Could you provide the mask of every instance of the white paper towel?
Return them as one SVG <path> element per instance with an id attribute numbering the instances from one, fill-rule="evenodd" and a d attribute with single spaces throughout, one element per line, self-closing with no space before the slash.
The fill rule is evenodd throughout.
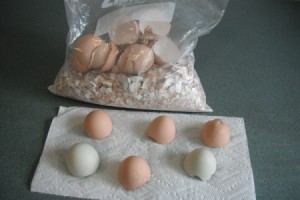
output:
<path id="1" fill-rule="evenodd" d="M 53 119 L 38 166 L 31 184 L 31 191 L 66 196 L 97 199 L 160 199 L 164 200 L 181 199 L 256 199 L 252 170 L 250 161 L 244 122 L 242 118 L 218 117 L 225 121 L 231 127 L 231 135 L 230 142 L 223 148 L 210 148 L 216 157 L 217 165 L 217 170 L 210 180 L 203 182 L 199 179 L 188 176 L 183 167 L 183 161 L 188 152 L 201 147 L 208 148 L 199 141 L 199 130 L 204 123 L 217 117 L 209 116 L 167 113 L 140 112 L 113 110 L 104 110 L 111 116 L 113 123 L 113 131 L 111 135 L 102 141 L 86 138 L 83 128 L 83 121 L 86 114 L 92 110 L 88 108 L 68 107 L 60 107 L 58 116 Z M 74 143 L 84 142 L 90 144 L 99 152 L 100 160 L 100 167 L 96 173 L 86 178 L 77 178 L 70 175 L 65 165 L 65 157 L 67 151 Z M 151 179 L 143 186 L 133 191 L 127 191 L 119 184 L 116 176 L 119 164 L 122 160 L 131 155 L 137 155 L 143 157 L 148 163 L 152 171 Z M 171 144 L 163 145 L 155 143 L 146 136 L 145 132 L 149 124 L 153 119 L 162 114 L 167 115 L 174 119 L 176 126 L 176 138 Z"/>

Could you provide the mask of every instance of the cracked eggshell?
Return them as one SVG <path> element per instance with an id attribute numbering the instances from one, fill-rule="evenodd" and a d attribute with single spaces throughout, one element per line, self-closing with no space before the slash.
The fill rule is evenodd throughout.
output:
<path id="1" fill-rule="evenodd" d="M 110 45 L 111 49 L 105 64 L 100 70 L 100 72 L 105 72 L 110 71 L 115 64 L 117 59 L 117 57 L 119 53 L 118 47 L 113 43 L 111 41 Z"/>
<path id="2" fill-rule="evenodd" d="M 100 159 L 98 153 L 91 145 L 83 143 L 78 143 L 76 144 L 75 144 L 68 150 L 66 160 L 66 164 L 67 168 L 72 175 L 76 177 L 85 177 L 94 174 L 97 170 L 99 166 L 100 162 Z"/>
<path id="3" fill-rule="evenodd" d="M 112 130 L 112 121 L 110 117 L 106 112 L 99 110 L 95 110 L 88 113 L 84 120 L 84 129 L 87 136 L 91 138 L 100 140 L 105 138 L 111 134 Z"/>
<path id="4" fill-rule="evenodd" d="M 113 21 L 113 24 L 110 29 L 109 34 L 111 41 L 118 45 L 132 44 L 137 42 L 139 35 L 139 27 L 137 22 L 136 21 L 122 22 L 124 21 L 120 19 Z"/>
<path id="5" fill-rule="evenodd" d="M 203 181 L 205 181 L 209 180 L 216 170 L 216 161 L 215 157 L 212 152 L 207 149 L 202 148 L 198 148 L 191 152 L 185 157 L 184 164 L 184 169 L 189 175 L 193 177 L 195 176 L 199 178 Z"/>
<path id="6" fill-rule="evenodd" d="M 70 57 L 69 61 L 74 70 L 80 73 L 84 73 L 88 72 L 91 68 L 87 65 L 83 64 L 77 59 L 76 55 L 72 54 Z"/>
<path id="7" fill-rule="evenodd" d="M 110 44 L 105 42 L 101 42 L 91 53 L 90 60 L 90 64 L 92 68 L 97 69 L 102 69 L 102 68 L 106 62 L 110 54 L 111 49 L 111 45 Z"/>
<path id="8" fill-rule="evenodd" d="M 100 37 L 92 35 L 93 34 L 87 34 L 78 38 L 75 43 L 73 49 L 70 59 L 70 63 L 76 71 L 83 73 L 84 73 L 90 70 L 90 59 L 92 51 L 97 47 L 103 42 Z"/>
<path id="9" fill-rule="evenodd" d="M 166 144 L 170 143 L 174 140 L 176 133 L 176 129 L 174 121 L 170 117 L 166 116 L 159 116 L 152 121 L 147 130 L 147 136 L 151 138 L 155 141 L 160 144 Z"/>
<path id="10" fill-rule="evenodd" d="M 169 38 L 167 37 L 162 37 L 154 44 L 153 49 L 155 56 L 155 64 L 159 65 L 160 66 L 164 65 L 164 64 L 177 62 L 180 56 L 180 51 L 176 44 Z"/>
<path id="11" fill-rule="evenodd" d="M 210 147 L 217 148 L 217 147 L 221 147 L 225 145 L 229 142 L 230 138 L 230 130 L 227 124 L 220 119 L 216 119 L 214 120 L 208 121 L 202 128 L 200 132 L 200 138 L 203 143 Z"/>
<path id="12" fill-rule="evenodd" d="M 120 184 L 127 190 L 133 190 L 143 185 L 150 180 L 151 175 L 151 171 L 149 166 L 147 162 L 142 158 L 137 156 L 130 156 L 121 162 L 121 163 L 118 169 L 118 171 L 117 176 Z"/>
<path id="13" fill-rule="evenodd" d="M 131 75 L 136 75 L 140 73 L 143 73 L 150 69 L 151 67 L 154 63 L 154 55 L 152 50 L 148 47 L 144 45 L 140 44 L 133 44 L 126 48 L 124 52 L 121 54 L 117 63 L 120 72 L 123 73 Z"/>

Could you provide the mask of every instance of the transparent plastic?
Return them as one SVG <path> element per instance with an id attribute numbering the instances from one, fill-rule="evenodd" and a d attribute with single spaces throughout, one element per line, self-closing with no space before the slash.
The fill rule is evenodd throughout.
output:
<path id="1" fill-rule="evenodd" d="M 101 105 L 139 109 L 196 112 L 209 112 L 213 110 L 206 104 L 206 97 L 198 75 L 194 68 L 194 57 L 193 50 L 196 46 L 198 37 L 208 33 L 216 26 L 223 16 L 228 0 L 199 0 L 177 1 L 133 0 L 116 0 L 112 1 L 106 0 L 65 0 L 65 5 L 69 30 L 67 41 L 66 59 L 53 84 L 48 88 L 52 93 L 61 96 Z"/>

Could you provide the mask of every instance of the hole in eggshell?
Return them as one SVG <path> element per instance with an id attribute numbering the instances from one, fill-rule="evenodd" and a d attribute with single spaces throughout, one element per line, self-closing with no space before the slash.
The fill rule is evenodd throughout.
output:
<path id="1" fill-rule="evenodd" d="M 202 182 L 202 179 L 198 176 L 194 175 L 193 178 L 198 179 L 200 179 Z"/>

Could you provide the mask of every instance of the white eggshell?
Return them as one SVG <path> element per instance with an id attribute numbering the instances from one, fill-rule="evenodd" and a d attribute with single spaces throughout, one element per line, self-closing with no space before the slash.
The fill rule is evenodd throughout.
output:
<path id="1" fill-rule="evenodd" d="M 184 161 L 184 168 L 187 173 L 191 176 L 195 176 L 199 178 L 203 181 L 205 181 L 209 180 L 216 170 L 216 160 L 212 152 L 207 149 L 202 148 L 198 148 L 193 151 L 187 155 Z"/>
<path id="2" fill-rule="evenodd" d="M 100 160 L 99 156 L 97 152 L 91 145 L 83 143 L 77 143 L 72 146 L 69 150 L 67 154 L 66 163 L 68 169 L 71 174 L 76 177 L 83 177 L 91 175 L 96 172 L 99 166 Z"/>
<path id="3" fill-rule="evenodd" d="M 131 44 L 133 44 L 137 42 L 139 35 L 139 27 L 137 22 L 135 21 L 123 22 L 125 21 L 119 19 L 114 21 L 110 28 L 109 34 L 111 41 L 118 45 Z"/>
<path id="4" fill-rule="evenodd" d="M 177 61 L 180 56 L 180 51 L 176 44 L 170 38 L 166 37 L 162 37 L 154 44 L 153 49 L 155 57 L 155 63 L 160 66 L 161 66 L 167 63 L 173 63 Z"/>

